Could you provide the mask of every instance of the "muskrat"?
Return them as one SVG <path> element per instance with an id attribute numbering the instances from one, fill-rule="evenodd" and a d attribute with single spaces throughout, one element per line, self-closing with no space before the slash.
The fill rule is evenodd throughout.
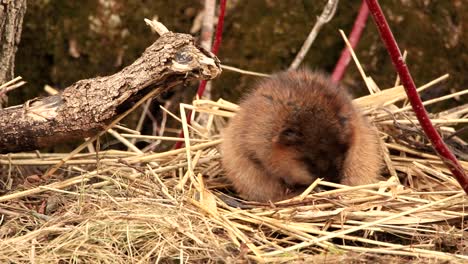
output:
<path id="1" fill-rule="evenodd" d="M 279 73 L 259 82 L 253 91 L 241 100 L 239 111 L 231 120 L 223 132 L 223 141 L 221 145 L 222 163 L 227 177 L 241 197 L 255 201 L 276 201 L 290 198 L 302 192 L 318 178 L 337 183 L 349 185 L 359 185 L 377 182 L 382 161 L 377 132 L 354 106 L 351 98 L 345 88 L 334 83 L 324 74 L 304 69 Z"/>

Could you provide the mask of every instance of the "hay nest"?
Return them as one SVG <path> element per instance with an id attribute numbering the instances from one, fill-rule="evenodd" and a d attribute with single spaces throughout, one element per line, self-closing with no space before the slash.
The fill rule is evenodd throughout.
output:
<path id="1" fill-rule="evenodd" d="M 235 114 L 238 106 L 221 99 L 217 101 L 197 100 L 191 105 L 181 105 L 182 113 L 188 108 L 196 112 L 191 126 L 181 121 L 187 136 L 183 141 L 190 147 L 161 153 L 144 153 L 130 143 L 134 139 L 150 141 L 177 141 L 176 137 L 145 136 L 129 129 L 117 126 L 112 131 L 113 136 L 129 147 L 129 151 L 110 150 L 97 152 L 67 153 L 25 153 L 1 155 L 0 162 L 3 185 L 11 189 L 0 196 L 0 263 L 43 263 L 47 262 L 100 263 L 151 263 L 180 261 L 184 263 L 243 262 L 301 262 L 316 263 L 365 260 L 384 263 L 411 261 L 423 258 L 433 261 L 463 262 L 468 260 L 467 212 L 468 200 L 458 184 L 427 142 L 410 108 L 405 101 L 406 96 L 401 85 L 380 91 L 370 78 L 365 78 L 372 95 L 354 99 L 379 129 L 385 158 L 387 180 L 370 185 L 351 187 L 318 180 L 299 197 L 274 204 L 246 202 L 237 199 L 224 180 L 217 146 L 221 142 L 220 133 L 229 118 Z M 468 104 L 431 115 L 438 129 L 459 158 L 464 168 L 468 169 L 466 142 L 456 135 L 454 126 L 468 122 Z M 57 164 L 62 160 L 67 160 L 52 177 L 38 176 L 47 168 Z M 467 90 L 424 102 L 430 104 L 465 94 Z M 420 91 L 432 87 L 447 75 L 421 87 Z M 333 187 L 330 191 L 314 192 L 317 186 Z M 14 182 L 24 174 L 29 174 L 18 185 Z"/>

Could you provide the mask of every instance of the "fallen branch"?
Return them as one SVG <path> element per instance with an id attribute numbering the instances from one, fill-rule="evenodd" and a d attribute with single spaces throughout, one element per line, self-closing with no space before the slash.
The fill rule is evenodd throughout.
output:
<path id="1" fill-rule="evenodd" d="M 81 80 L 68 87 L 60 94 L 44 98 L 31 100 L 22 105 L 10 107 L 0 111 L 0 153 L 14 152 L 31 150 L 54 145 L 58 143 L 94 136 L 101 131 L 120 114 L 131 108 L 132 104 L 157 88 L 156 96 L 177 85 L 193 79 L 211 79 L 219 75 L 221 71 L 218 59 L 211 53 L 197 47 L 191 35 L 169 32 L 160 22 L 155 30 L 162 36 L 153 44 L 133 63 L 114 75 Z"/>
<path id="2" fill-rule="evenodd" d="M 434 148 L 444 163 L 450 170 L 466 193 L 468 194 L 468 177 L 463 168 L 451 151 L 447 147 L 439 134 L 432 124 L 420 98 L 413 80 L 407 66 L 389 26 L 377 0 L 366 0 L 368 6 L 378 30 L 382 40 L 384 43 L 401 80 L 413 109 L 422 128 L 428 138 L 431 142 Z"/>

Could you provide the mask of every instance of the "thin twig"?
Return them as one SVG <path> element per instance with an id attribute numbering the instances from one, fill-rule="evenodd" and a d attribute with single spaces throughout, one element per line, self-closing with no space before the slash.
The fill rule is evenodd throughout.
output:
<path id="1" fill-rule="evenodd" d="M 204 9 L 204 14 L 202 26 L 201 31 L 201 36 L 200 45 L 207 50 L 209 50 L 212 45 L 213 33 L 213 25 L 215 14 L 215 10 L 216 0 L 205 0 Z M 206 98 L 211 99 L 211 82 L 207 82 L 204 94 Z"/>
<path id="2" fill-rule="evenodd" d="M 142 108 L 142 112 L 138 121 L 137 125 L 135 129 L 136 131 L 141 132 L 143 125 L 144 121 L 149 110 L 149 106 L 151 105 L 152 99 L 148 99 L 148 100 L 144 105 Z M 133 144 L 135 144 L 135 139 L 131 139 L 130 142 Z"/>
<path id="3" fill-rule="evenodd" d="M 293 70 L 298 68 L 301 63 L 308 52 L 315 39 L 323 25 L 329 22 L 333 17 L 336 11 L 338 4 L 339 0 L 329 0 L 323 10 L 321 14 L 317 19 L 317 21 L 302 46 L 300 50 L 291 64 L 288 70 Z"/>
<path id="4" fill-rule="evenodd" d="M 243 74 L 255 76 L 264 77 L 269 77 L 269 75 L 267 74 L 251 71 L 245 70 L 238 68 L 222 64 L 221 67 L 223 69 L 225 69 L 231 71 L 237 72 Z"/>
<path id="5" fill-rule="evenodd" d="M 27 83 L 24 81 L 23 81 L 21 76 L 19 76 L 5 83 L 0 85 L 0 97 L 9 92 Z"/>

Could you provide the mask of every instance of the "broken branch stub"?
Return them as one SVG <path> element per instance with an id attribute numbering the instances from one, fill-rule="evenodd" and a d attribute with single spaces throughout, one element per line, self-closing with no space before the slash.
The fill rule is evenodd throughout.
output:
<path id="1" fill-rule="evenodd" d="M 94 135 L 105 128 L 114 118 L 131 107 L 131 104 L 157 88 L 156 96 L 177 85 L 193 79 L 211 79 L 217 77 L 221 71 L 219 61 L 214 54 L 195 46 L 193 37 L 189 35 L 170 32 L 166 32 L 141 55 L 135 62 L 114 75 L 81 80 L 68 87 L 58 95 L 33 100 L 21 105 L 0 110 L 0 153 L 16 152 L 37 149 L 72 140 L 81 139 Z"/>

